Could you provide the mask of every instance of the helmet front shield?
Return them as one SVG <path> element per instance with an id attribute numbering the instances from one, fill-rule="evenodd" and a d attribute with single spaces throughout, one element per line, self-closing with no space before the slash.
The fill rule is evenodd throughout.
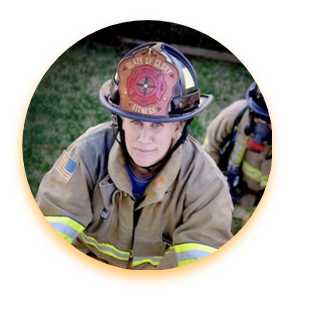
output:
<path id="1" fill-rule="evenodd" d="M 149 43 L 138 47 L 127 53 L 120 62 L 116 73 L 112 80 L 105 82 L 100 91 L 99 97 L 102 105 L 114 114 L 125 117 L 143 121 L 164 122 L 185 121 L 192 118 L 205 109 L 211 102 L 213 98 L 212 95 L 201 95 L 198 86 L 196 75 L 192 66 L 185 56 L 174 48 L 164 43 Z"/>

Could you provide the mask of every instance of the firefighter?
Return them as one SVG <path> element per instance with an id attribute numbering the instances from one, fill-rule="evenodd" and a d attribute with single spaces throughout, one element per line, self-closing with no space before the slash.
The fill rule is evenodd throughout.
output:
<path id="1" fill-rule="evenodd" d="M 246 223 L 254 211 L 260 201 L 266 187 L 271 169 L 272 153 L 272 130 L 270 117 L 265 100 L 256 82 L 250 85 L 247 91 L 245 99 L 236 101 L 221 111 L 209 124 L 203 146 L 205 150 L 215 161 L 220 169 L 226 177 L 230 188 L 230 193 L 235 207 L 233 217 L 242 221 L 242 226 Z"/>
<path id="2" fill-rule="evenodd" d="M 164 43 L 147 43 L 133 49 L 122 58 L 112 79 L 107 80 L 100 89 L 99 97 L 101 104 L 114 115 L 111 122 L 103 123 L 91 128 L 67 148 L 63 152 L 52 168 L 43 178 L 36 197 L 37 203 L 47 220 L 67 241 L 86 254 L 102 262 L 125 269 L 144 270 L 169 269 L 189 264 L 214 252 L 232 238 L 231 229 L 233 205 L 226 180 L 214 162 L 188 133 L 191 120 L 211 103 L 212 95 L 200 94 L 195 72 L 187 58 L 174 48 Z"/>

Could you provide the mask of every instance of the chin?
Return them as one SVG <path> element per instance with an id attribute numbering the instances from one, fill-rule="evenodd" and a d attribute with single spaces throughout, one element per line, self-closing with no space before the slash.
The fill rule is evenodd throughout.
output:
<path id="1" fill-rule="evenodd" d="M 139 166 L 142 167 L 149 167 L 159 161 L 155 159 L 157 158 L 151 158 L 139 155 L 135 156 L 132 156 L 133 161 Z"/>
<path id="2" fill-rule="evenodd" d="M 154 164 L 155 162 L 155 161 L 139 160 L 134 160 L 134 161 L 138 166 L 143 167 L 148 167 Z"/>

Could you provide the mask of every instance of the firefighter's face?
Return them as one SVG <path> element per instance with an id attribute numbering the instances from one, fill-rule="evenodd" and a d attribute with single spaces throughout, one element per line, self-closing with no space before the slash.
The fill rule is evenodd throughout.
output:
<path id="1" fill-rule="evenodd" d="M 129 154 L 137 165 L 144 167 L 148 167 L 156 163 L 164 157 L 169 150 L 173 139 L 183 123 L 178 122 L 172 123 L 159 123 L 147 122 L 123 118 L 123 129 L 125 133 L 126 146 Z"/>

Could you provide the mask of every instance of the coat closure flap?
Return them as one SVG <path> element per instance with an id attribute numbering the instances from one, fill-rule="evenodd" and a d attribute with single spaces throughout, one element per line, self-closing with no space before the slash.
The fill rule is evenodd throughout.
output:
<path id="1" fill-rule="evenodd" d="M 120 145 L 119 145 L 117 141 L 116 140 L 110 152 L 109 159 L 108 168 L 109 174 L 113 182 L 117 188 L 126 193 L 130 196 L 133 197 L 132 190 L 132 186 L 128 173 L 126 169 L 126 160 Z"/>
<path id="2" fill-rule="evenodd" d="M 100 183 L 99 185 L 104 204 L 106 209 L 109 209 L 112 199 L 113 195 L 117 189 L 115 185 L 111 182 L 110 177 L 108 174 Z"/>

